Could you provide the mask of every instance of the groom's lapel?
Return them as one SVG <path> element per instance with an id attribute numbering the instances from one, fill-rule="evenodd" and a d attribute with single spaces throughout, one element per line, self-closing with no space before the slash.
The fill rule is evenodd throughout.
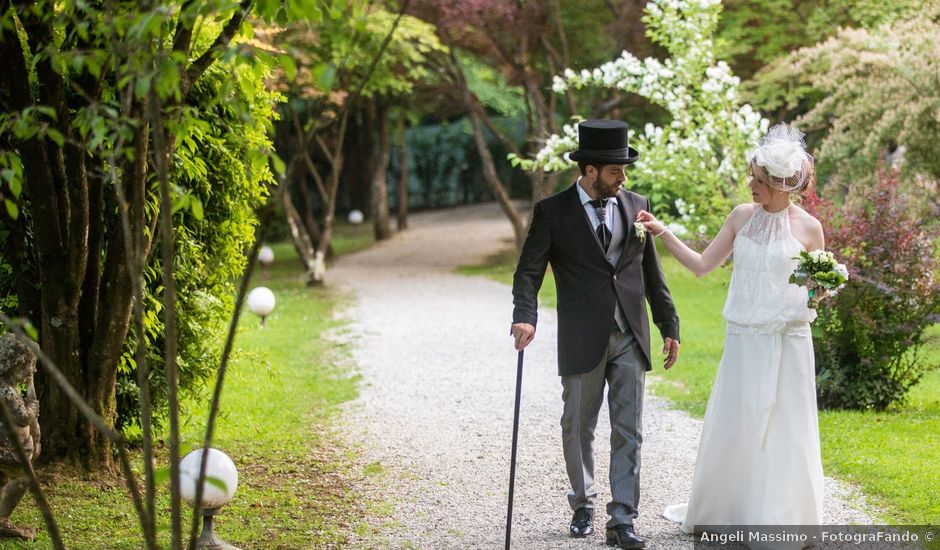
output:
<path id="1" fill-rule="evenodd" d="M 621 189 L 617 194 L 619 208 L 624 224 L 624 238 L 621 255 L 617 267 L 623 264 L 626 255 L 626 251 L 636 238 L 636 232 L 634 226 L 634 222 L 637 212 L 626 191 Z"/>

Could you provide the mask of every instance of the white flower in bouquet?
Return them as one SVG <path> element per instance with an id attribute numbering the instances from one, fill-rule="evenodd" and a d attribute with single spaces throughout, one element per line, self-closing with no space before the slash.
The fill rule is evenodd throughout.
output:
<path id="1" fill-rule="evenodd" d="M 809 300 L 806 306 L 813 309 L 818 308 L 821 298 L 816 294 L 817 289 L 823 289 L 833 296 L 845 285 L 849 275 L 846 266 L 837 262 L 832 252 L 821 250 L 800 251 L 799 256 L 792 259 L 798 260 L 798 264 L 789 279 L 789 283 L 808 287 Z"/>
<path id="2" fill-rule="evenodd" d="M 831 252 L 822 250 L 815 250 L 808 253 L 813 262 L 821 264 L 828 264 L 834 262 L 834 256 Z"/>

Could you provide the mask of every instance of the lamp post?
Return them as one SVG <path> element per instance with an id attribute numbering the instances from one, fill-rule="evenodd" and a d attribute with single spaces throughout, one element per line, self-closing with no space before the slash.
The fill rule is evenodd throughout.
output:
<path id="1" fill-rule="evenodd" d="M 268 245 L 264 245 L 259 250 L 257 258 L 260 263 L 265 267 L 269 266 L 274 260 L 275 256 L 272 248 Z"/>
<path id="2" fill-rule="evenodd" d="M 234 495 L 238 482 L 238 475 L 233 461 L 223 452 L 217 449 L 209 448 L 201 501 L 198 505 L 203 517 L 203 530 L 197 542 L 196 548 L 210 550 L 238 550 L 238 548 L 229 544 L 215 534 L 213 528 L 213 518 L 220 513 L 221 507 L 228 503 Z M 196 488 L 203 449 L 196 449 L 187 454 L 180 462 L 180 487 L 181 497 L 191 506 L 196 507 L 195 498 Z"/>
<path id="3" fill-rule="evenodd" d="M 249 310 L 262 318 L 261 327 L 265 326 L 266 317 L 272 312 L 276 304 L 275 294 L 268 288 L 263 286 L 259 286 L 252 289 L 249 293 L 246 300 Z"/>
<path id="4" fill-rule="evenodd" d="M 360 210 L 356 209 L 349 212 L 347 219 L 350 224 L 356 225 L 361 224 L 364 220 L 364 215 Z"/>

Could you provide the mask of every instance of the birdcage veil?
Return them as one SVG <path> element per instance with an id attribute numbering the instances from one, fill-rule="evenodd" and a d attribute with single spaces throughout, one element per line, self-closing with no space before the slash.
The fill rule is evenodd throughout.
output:
<path id="1" fill-rule="evenodd" d="M 761 167 L 766 174 L 766 183 L 779 190 L 789 192 L 798 191 L 804 187 L 813 173 L 813 157 L 806 152 L 805 135 L 797 129 L 785 123 L 777 123 L 759 141 L 756 147 L 749 156 L 752 166 Z"/>

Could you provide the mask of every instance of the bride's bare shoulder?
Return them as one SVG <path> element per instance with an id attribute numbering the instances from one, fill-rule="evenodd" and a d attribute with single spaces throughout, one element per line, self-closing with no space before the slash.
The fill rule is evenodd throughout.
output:
<path id="1" fill-rule="evenodd" d="M 818 219 L 811 215 L 798 205 L 794 204 L 791 207 L 791 214 L 790 218 L 791 224 L 796 223 L 808 230 L 815 231 L 817 230 L 822 231 L 822 226 Z"/>
<path id="2" fill-rule="evenodd" d="M 790 224 L 791 232 L 796 239 L 808 250 L 823 249 L 825 246 L 825 239 L 822 225 L 817 219 L 797 205 L 791 205 Z"/>
<path id="3" fill-rule="evenodd" d="M 749 220 L 754 213 L 755 209 L 758 205 L 754 203 L 744 203 L 735 207 L 728 216 L 726 223 L 733 229 L 735 233 L 742 228 L 745 223 Z"/>
<path id="4" fill-rule="evenodd" d="M 738 205 L 732 210 L 731 214 L 732 216 L 739 215 L 748 215 L 753 214 L 755 208 L 759 206 L 757 203 L 743 203 Z"/>

